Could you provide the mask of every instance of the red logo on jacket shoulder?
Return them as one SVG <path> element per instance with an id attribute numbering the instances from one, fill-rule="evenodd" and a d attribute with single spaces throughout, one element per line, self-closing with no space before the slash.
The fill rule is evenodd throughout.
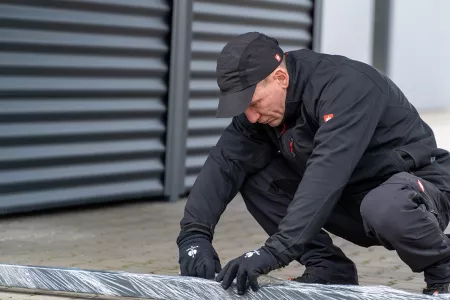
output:
<path id="1" fill-rule="evenodd" d="M 334 114 L 327 114 L 329 115 L 324 115 L 324 122 L 326 122 L 330 120 L 334 117 Z"/>

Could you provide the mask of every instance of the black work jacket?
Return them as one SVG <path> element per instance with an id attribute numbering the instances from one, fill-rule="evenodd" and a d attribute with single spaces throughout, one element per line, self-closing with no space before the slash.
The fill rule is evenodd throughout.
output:
<path id="1" fill-rule="evenodd" d="M 237 193 L 247 177 L 263 169 L 279 151 L 302 177 L 301 181 L 285 216 L 279 225 L 279 231 L 270 237 L 265 243 L 285 265 L 297 258 L 303 249 L 303 245 L 309 241 L 321 230 L 337 201 L 361 201 L 363 195 L 396 173 L 407 171 L 431 182 L 444 191 L 450 191 L 450 152 L 438 148 L 432 131 L 398 87 L 387 77 L 369 65 L 341 56 L 323 54 L 304 49 L 287 53 L 286 62 L 291 81 L 287 91 L 285 119 L 277 129 L 261 124 L 251 124 L 243 114 L 234 118 L 210 153 L 190 192 L 181 225 L 186 230 L 208 231 L 212 235 L 215 227 L 226 206 Z"/>

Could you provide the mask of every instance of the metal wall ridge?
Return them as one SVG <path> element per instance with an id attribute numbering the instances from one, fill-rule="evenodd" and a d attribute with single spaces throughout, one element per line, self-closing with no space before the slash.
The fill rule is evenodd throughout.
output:
<path id="1" fill-rule="evenodd" d="M 17 0 L 0 2 L 0 214 L 39 210 L 49 208 L 101 202 L 156 198 L 175 200 L 189 192 L 211 149 L 232 119 L 215 118 L 219 94 L 215 71 L 217 56 L 228 40 L 235 35 L 249 31 L 259 31 L 276 38 L 284 51 L 313 47 L 313 26 L 317 1 L 309 0 L 213 0 L 47 0 L 43 1 Z"/>
<path id="2" fill-rule="evenodd" d="M 172 3 L 168 0 L 131 0 L 23 1 L 19 0 L 0 4 L 0 145 L 0 214 L 95 202 L 124 201 L 138 198 L 163 197 L 164 193 L 168 84 Z"/>

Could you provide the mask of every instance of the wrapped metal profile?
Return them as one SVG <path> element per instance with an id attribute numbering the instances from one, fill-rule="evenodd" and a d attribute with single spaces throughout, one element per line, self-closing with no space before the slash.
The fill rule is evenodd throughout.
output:
<path id="1" fill-rule="evenodd" d="M 217 281 L 190 277 L 132 273 L 116 271 L 103 271 L 69 268 L 0 264 L 0 286 L 14 288 L 22 288 L 46 291 L 57 291 L 92 294 L 108 296 L 144 298 L 149 299 L 162 299 L 167 300 L 171 299 L 184 300 L 191 299 L 208 300 L 219 299 L 223 300 L 242 299 L 264 300 L 268 299 L 323 300 L 333 299 L 348 300 L 358 299 L 375 300 L 386 299 L 397 300 L 442 299 L 450 299 L 450 296 L 429 296 L 411 293 L 382 286 L 349 286 L 304 284 L 283 280 L 269 276 L 263 276 L 259 278 L 260 289 L 256 292 L 249 291 L 246 295 L 242 296 L 237 295 L 234 285 L 225 291 Z"/>

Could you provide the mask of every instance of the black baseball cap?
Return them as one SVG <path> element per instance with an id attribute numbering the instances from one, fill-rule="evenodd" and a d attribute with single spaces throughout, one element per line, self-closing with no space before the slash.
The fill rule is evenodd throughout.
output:
<path id="1" fill-rule="evenodd" d="M 249 32 L 234 37 L 226 44 L 220 53 L 217 62 L 216 72 L 218 85 L 220 89 L 220 97 L 216 117 L 232 117 L 240 114 L 245 111 L 252 99 L 257 83 L 269 76 L 281 63 L 283 56 L 283 52 L 277 40 L 258 32 Z"/>

